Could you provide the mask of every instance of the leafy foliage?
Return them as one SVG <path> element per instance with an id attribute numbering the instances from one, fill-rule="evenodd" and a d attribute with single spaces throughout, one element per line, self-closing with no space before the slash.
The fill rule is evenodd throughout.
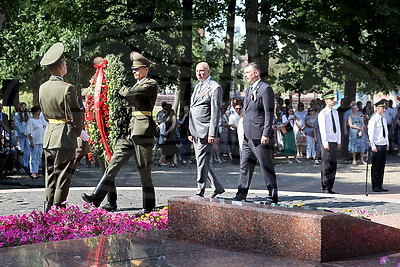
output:
<path id="1" fill-rule="evenodd" d="M 400 59 L 394 55 L 399 53 L 399 46 L 393 45 L 400 41 L 399 27 L 400 23 L 398 19 L 400 8 L 400 2 L 388 0 L 323 1 L 303 0 L 299 1 L 295 0 L 284 1 L 276 0 L 274 14 L 275 19 L 274 28 L 284 46 L 278 62 L 287 66 L 286 70 L 279 80 L 281 84 L 290 88 L 306 87 L 308 91 L 312 90 L 319 91 L 331 86 L 333 82 L 342 84 L 344 80 L 350 79 L 358 82 L 358 88 L 364 92 L 373 92 L 380 91 L 389 92 L 395 88 L 400 82 L 398 78 Z M 298 65 L 301 51 L 307 51 L 310 55 L 309 63 L 303 67 Z M 298 77 L 303 77 L 296 81 L 296 72 Z"/>

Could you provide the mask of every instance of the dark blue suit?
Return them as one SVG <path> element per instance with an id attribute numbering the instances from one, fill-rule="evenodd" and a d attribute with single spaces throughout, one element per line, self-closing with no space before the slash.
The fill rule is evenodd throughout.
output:
<path id="1" fill-rule="evenodd" d="M 275 203 L 278 198 L 276 177 L 273 159 L 273 129 L 272 129 L 274 114 L 274 94 L 270 85 L 262 81 L 259 81 L 253 93 L 249 90 L 247 90 L 244 102 L 244 115 L 243 119 L 244 129 L 244 139 L 241 154 L 239 179 L 238 184 L 238 190 L 235 199 L 241 200 L 246 199 L 257 160 L 259 161 L 263 176 L 270 196 Z M 269 143 L 265 145 L 261 144 L 261 136 L 269 137 Z"/>

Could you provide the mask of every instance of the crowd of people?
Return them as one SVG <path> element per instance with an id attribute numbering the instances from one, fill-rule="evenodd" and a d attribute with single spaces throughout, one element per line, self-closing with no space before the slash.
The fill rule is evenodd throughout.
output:
<path id="1" fill-rule="evenodd" d="M 25 102 L 21 102 L 11 113 L 10 119 L 6 113 L 3 113 L 3 106 L 0 104 L 0 118 L 2 122 L 2 127 L 0 132 L 1 138 L 1 147 L 4 152 L 11 154 L 10 160 L 7 164 L 10 172 L 18 173 L 25 172 L 29 174 L 32 179 L 36 179 L 40 177 L 39 172 L 39 168 L 42 163 L 43 139 L 45 130 L 48 123 L 44 118 L 42 114 L 39 106 L 34 106 L 29 110 Z"/>
<path id="2" fill-rule="evenodd" d="M 320 164 L 322 145 L 317 116 L 326 105 L 324 101 L 319 98 L 313 99 L 306 108 L 303 102 L 293 105 L 289 99 L 277 98 L 275 106 L 274 135 L 277 146 L 275 153 L 283 155 L 287 163 L 301 163 L 301 157 L 307 161 L 313 161 L 316 166 Z M 163 118 L 158 123 L 160 131 L 159 147 L 161 151 L 161 161 L 158 163 L 162 166 L 178 167 L 178 163 L 183 164 L 192 163 L 194 154 L 190 143 L 187 139 L 189 118 L 189 106 L 185 106 L 180 118 L 176 120 L 176 116 L 170 103 L 162 102 L 162 109 L 157 117 Z M 339 106 L 338 110 L 341 121 L 340 126 L 342 130 L 342 155 L 354 165 L 366 163 L 366 153 L 369 148 L 368 130 L 367 129 L 369 120 L 374 113 L 374 108 L 370 100 L 363 106 L 361 101 L 352 101 L 348 109 Z M 221 105 L 217 141 L 213 144 L 211 162 L 220 163 L 229 160 L 234 164 L 239 163 L 241 146 L 243 141 L 242 108 L 244 102 L 240 99 L 235 98 L 230 101 L 230 106 Z M 400 108 L 393 107 L 393 101 L 389 100 L 385 115 L 387 123 L 390 145 L 389 154 L 400 154 Z M 169 126 L 165 131 L 164 123 Z"/>

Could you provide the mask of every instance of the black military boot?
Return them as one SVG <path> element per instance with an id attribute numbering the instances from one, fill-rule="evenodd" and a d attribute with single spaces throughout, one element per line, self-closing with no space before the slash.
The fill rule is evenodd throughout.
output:
<path id="1" fill-rule="evenodd" d="M 61 208 L 66 208 L 66 204 L 56 203 L 54 203 L 54 207 L 55 205 L 58 209 Z"/>
<path id="2" fill-rule="evenodd" d="M 53 204 L 52 202 L 44 201 L 44 213 L 47 213 L 51 208 Z"/>
<path id="3" fill-rule="evenodd" d="M 99 207 L 101 203 L 107 194 L 114 181 L 109 178 L 111 177 L 106 174 L 103 175 L 103 176 L 96 187 L 91 195 L 88 195 L 84 193 L 81 196 L 84 201 L 89 203 L 93 203 L 94 207 Z"/>
<path id="4" fill-rule="evenodd" d="M 150 213 L 155 207 L 155 194 L 154 187 L 142 187 L 142 193 L 143 209 L 142 209 L 138 212 L 135 214 L 138 218 L 139 217 L 147 213 Z"/>
<path id="5" fill-rule="evenodd" d="M 117 209 L 117 195 L 115 183 L 114 181 L 107 195 L 107 203 L 103 206 L 100 208 L 103 209 L 110 212 L 118 210 Z"/>

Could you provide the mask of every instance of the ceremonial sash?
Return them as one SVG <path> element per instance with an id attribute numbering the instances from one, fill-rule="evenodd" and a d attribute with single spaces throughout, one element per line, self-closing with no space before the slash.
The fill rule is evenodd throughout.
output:
<path id="1" fill-rule="evenodd" d="M 92 86 L 95 82 L 94 106 L 95 106 L 96 117 L 96 121 L 98 128 L 100 132 L 101 140 L 105 148 L 107 159 L 109 162 L 111 159 L 112 155 L 111 150 L 107 141 L 107 137 L 105 131 L 104 119 L 103 114 L 101 111 L 100 100 L 100 96 L 102 91 L 102 87 L 104 80 L 104 70 L 107 66 L 107 60 L 103 60 L 98 64 L 97 64 L 93 66 L 97 69 L 94 77 L 92 81 Z"/>

